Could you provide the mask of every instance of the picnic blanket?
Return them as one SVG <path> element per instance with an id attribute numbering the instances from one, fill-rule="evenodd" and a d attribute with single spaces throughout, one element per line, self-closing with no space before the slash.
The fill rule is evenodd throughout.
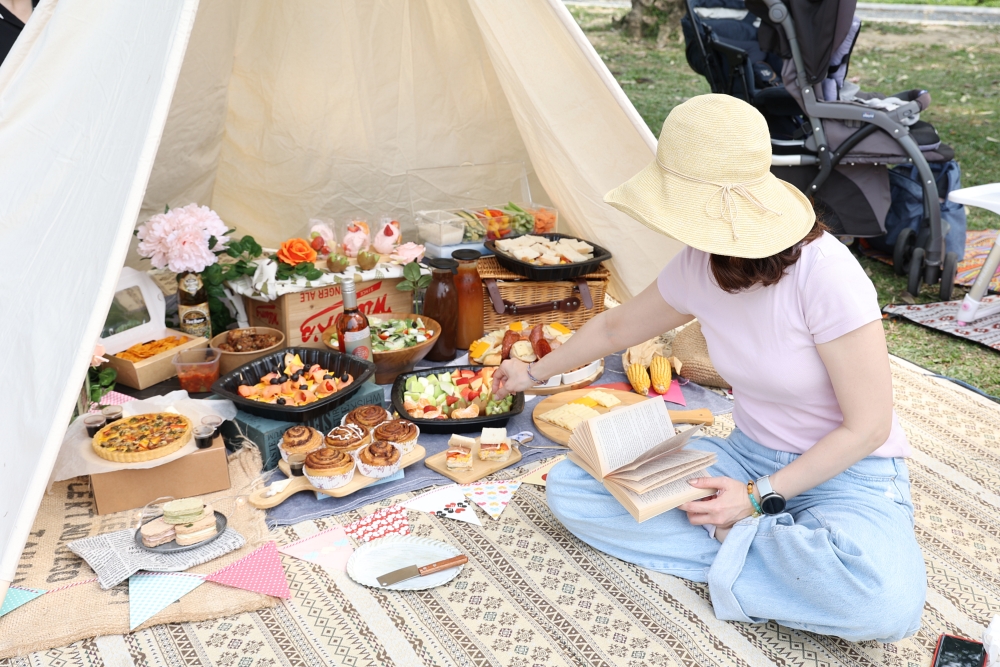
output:
<path id="1" fill-rule="evenodd" d="M 629 565 L 591 549 L 568 534 L 547 510 L 543 489 L 524 484 L 498 521 L 482 516 L 483 527 L 410 511 L 412 531 L 449 542 L 468 554 L 471 562 L 451 584 L 429 591 L 400 593 L 361 588 L 340 572 L 328 572 L 307 562 L 283 556 L 292 598 L 276 607 L 209 621 L 156 626 L 126 635 L 88 640 L 14 660 L 0 660 L 0 667 L 55 667 L 63 665 L 245 665 L 273 667 L 299 665 L 415 666 L 452 665 L 659 667 L 688 665 L 730 667 L 802 665 L 868 667 L 926 667 L 940 633 L 978 637 L 993 615 L 1000 612 L 1000 438 L 1000 407 L 894 360 L 892 366 L 897 414 L 916 452 L 909 463 L 916 509 L 916 534 L 927 563 L 929 586 L 922 627 L 916 635 L 895 644 L 857 643 L 791 630 L 770 622 L 758 625 L 717 621 L 704 586 Z M 334 525 L 332 518 L 271 530 L 273 538 L 284 544 Z M 409 493 L 336 517 L 344 523 L 407 498 Z M 733 427 L 730 416 L 722 416 L 710 432 L 720 436 Z"/>

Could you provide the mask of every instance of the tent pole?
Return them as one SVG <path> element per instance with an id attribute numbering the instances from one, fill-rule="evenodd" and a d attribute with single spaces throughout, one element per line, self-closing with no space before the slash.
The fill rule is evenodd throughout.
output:
<path id="1" fill-rule="evenodd" d="M 548 0 L 549 5 L 577 44 L 583 54 L 594 68 L 599 77 L 651 151 L 655 156 L 657 144 L 657 140 L 624 92 L 569 11 L 562 0 Z"/>

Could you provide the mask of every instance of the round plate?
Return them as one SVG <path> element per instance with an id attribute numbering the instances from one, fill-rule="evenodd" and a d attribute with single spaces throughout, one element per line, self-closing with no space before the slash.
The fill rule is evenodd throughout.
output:
<path id="1" fill-rule="evenodd" d="M 390 535 L 364 544 L 351 555 L 346 567 L 347 573 L 356 583 L 375 588 L 383 588 L 377 581 L 377 577 L 407 566 L 414 565 L 421 566 L 459 555 L 460 551 L 451 545 L 441 541 L 412 535 Z M 425 576 L 412 578 L 384 588 L 388 590 L 423 590 L 446 584 L 457 576 L 465 566 L 463 565 Z"/>
<path id="2" fill-rule="evenodd" d="M 210 543 L 218 538 L 225 530 L 227 526 L 227 520 L 226 516 L 215 510 L 216 526 L 217 532 L 215 536 L 192 545 L 184 546 L 177 545 L 175 539 L 155 547 L 147 547 L 142 543 L 141 528 L 135 531 L 135 541 L 138 547 L 146 551 L 157 553 L 174 553 L 183 552 L 203 546 Z"/>

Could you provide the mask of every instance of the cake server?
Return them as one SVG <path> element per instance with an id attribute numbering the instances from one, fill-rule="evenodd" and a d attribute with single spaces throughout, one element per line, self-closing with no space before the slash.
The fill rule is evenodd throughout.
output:
<path id="1" fill-rule="evenodd" d="M 465 555 L 460 555 L 441 561 L 439 561 L 422 566 L 412 565 L 398 569 L 377 577 L 377 580 L 382 587 L 390 586 L 416 577 L 428 575 L 462 565 L 468 562 L 468 557 Z"/>

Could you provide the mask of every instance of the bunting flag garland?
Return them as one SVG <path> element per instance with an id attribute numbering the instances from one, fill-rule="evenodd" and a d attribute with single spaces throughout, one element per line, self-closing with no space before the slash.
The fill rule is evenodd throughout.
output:
<path id="1" fill-rule="evenodd" d="M 146 573 L 133 574 L 129 579 L 129 602 L 130 630 L 133 630 L 159 612 L 199 586 L 206 580 L 200 575 L 177 573 Z"/>
<path id="2" fill-rule="evenodd" d="M 497 520 L 506 508 L 513 495 L 522 483 L 518 480 L 503 480 L 505 481 L 483 482 L 461 485 L 465 495 L 488 514 L 492 519 Z"/>
<path id="3" fill-rule="evenodd" d="M 207 581 L 281 598 L 289 598 L 290 594 L 285 574 L 275 542 L 270 541 L 240 560 L 221 569 L 206 577 Z"/>
<path id="4" fill-rule="evenodd" d="M 368 516 L 353 522 L 344 526 L 344 531 L 359 543 L 363 543 L 392 534 L 404 535 L 409 534 L 409 524 L 405 509 L 400 505 L 394 505 L 387 508 L 380 509 Z"/>
<path id="5" fill-rule="evenodd" d="M 477 525 L 482 525 L 474 510 L 474 504 L 466 498 L 463 488 L 456 484 L 451 484 L 436 489 L 402 503 L 405 508 L 429 513 L 439 518 L 447 518 L 470 523 Z"/>
<path id="6" fill-rule="evenodd" d="M 315 563 L 329 571 L 345 571 L 347 562 L 354 550 L 342 526 L 337 526 L 280 548 L 280 552 L 300 559 Z"/>
<path id="7" fill-rule="evenodd" d="M 519 479 L 523 483 L 532 484 L 542 486 L 546 486 L 547 475 L 553 466 L 567 457 L 565 455 L 561 455 L 553 459 L 530 471 Z"/>
<path id="8" fill-rule="evenodd" d="M 42 589 L 23 588 L 11 586 L 8 590 L 6 596 L 0 609 L 0 617 L 12 611 L 46 593 L 46 591 Z"/>

